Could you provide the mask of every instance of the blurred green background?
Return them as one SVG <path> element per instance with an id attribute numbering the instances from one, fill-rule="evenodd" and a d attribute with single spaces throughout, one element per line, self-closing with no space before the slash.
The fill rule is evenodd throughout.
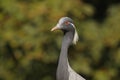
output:
<path id="1" fill-rule="evenodd" d="M 55 80 L 56 69 L 57 67 L 57 62 L 60 50 L 62 37 L 63 35 L 61 31 L 58 31 L 54 33 L 49 30 L 56 25 L 57 21 L 63 16 L 68 16 L 73 19 L 77 29 L 80 38 L 78 43 L 70 48 L 69 55 L 69 60 L 72 67 L 76 72 L 80 74 L 88 80 L 120 80 L 120 1 L 118 0 L 0 0 L 0 80 Z"/>

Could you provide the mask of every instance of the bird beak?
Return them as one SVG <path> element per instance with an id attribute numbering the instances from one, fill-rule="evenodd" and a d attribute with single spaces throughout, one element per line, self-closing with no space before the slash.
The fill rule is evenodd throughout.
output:
<path id="1" fill-rule="evenodd" d="M 54 31 L 59 29 L 60 28 L 56 26 L 52 28 L 51 31 Z"/>

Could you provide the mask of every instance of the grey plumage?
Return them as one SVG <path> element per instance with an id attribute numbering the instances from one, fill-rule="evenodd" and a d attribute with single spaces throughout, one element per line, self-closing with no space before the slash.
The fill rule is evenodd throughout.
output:
<path id="1" fill-rule="evenodd" d="M 74 26 L 73 21 L 71 18 L 67 17 L 62 17 L 59 21 L 57 25 L 55 26 L 57 27 L 52 28 L 51 32 L 52 31 L 53 31 L 57 29 L 61 29 L 64 33 L 64 37 L 63 37 L 61 50 L 59 58 L 58 66 L 56 76 L 57 80 L 85 80 L 82 76 L 78 75 L 70 66 L 68 60 L 68 56 L 67 58 L 68 54 L 68 49 L 69 47 L 73 42 L 74 39 L 75 44 L 78 38 L 78 36 L 76 30 Z"/>

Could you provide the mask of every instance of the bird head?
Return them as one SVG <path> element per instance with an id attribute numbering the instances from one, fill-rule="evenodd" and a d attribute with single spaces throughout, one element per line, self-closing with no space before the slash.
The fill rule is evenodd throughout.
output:
<path id="1" fill-rule="evenodd" d="M 56 26 L 50 30 L 53 31 L 59 29 L 63 31 L 69 31 L 74 29 L 72 29 L 73 27 L 73 20 L 71 18 L 67 17 L 62 17 L 58 22 Z"/>
<path id="2" fill-rule="evenodd" d="M 60 18 L 60 19 L 55 27 L 52 28 L 51 31 L 60 30 L 62 30 L 64 32 L 70 32 L 70 31 L 74 32 L 74 35 L 73 44 L 77 44 L 76 43 L 78 40 L 78 35 L 75 27 L 73 23 L 73 20 L 71 18 L 67 17 L 64 17 Z"/>

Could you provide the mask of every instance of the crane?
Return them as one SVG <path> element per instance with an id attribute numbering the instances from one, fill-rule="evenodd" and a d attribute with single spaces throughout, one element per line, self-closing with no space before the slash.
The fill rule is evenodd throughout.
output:
<path id="1" fill-rule="evenodd" d="M 62 42 L 61 50 L 59 58 L 57 70 L 56 75 L 56 79 L 59 80 L 87 80 L 85 79 L 80 75 L 75 72 L 70 66 L 68 60 L 68 50 L 69 46 L 73 43 L 73 44 L 77 44 L 76 43 L 78 40 L 78 35 L 75 27 L 73 23 L 73 20 L 71 18 L 67 17 L 64 17 L 60 18 L 60 19 L 55 27 L 52 28 L 51 31 L 58 30 L 62 30 L 64 34 L 64 36 Z"/>

